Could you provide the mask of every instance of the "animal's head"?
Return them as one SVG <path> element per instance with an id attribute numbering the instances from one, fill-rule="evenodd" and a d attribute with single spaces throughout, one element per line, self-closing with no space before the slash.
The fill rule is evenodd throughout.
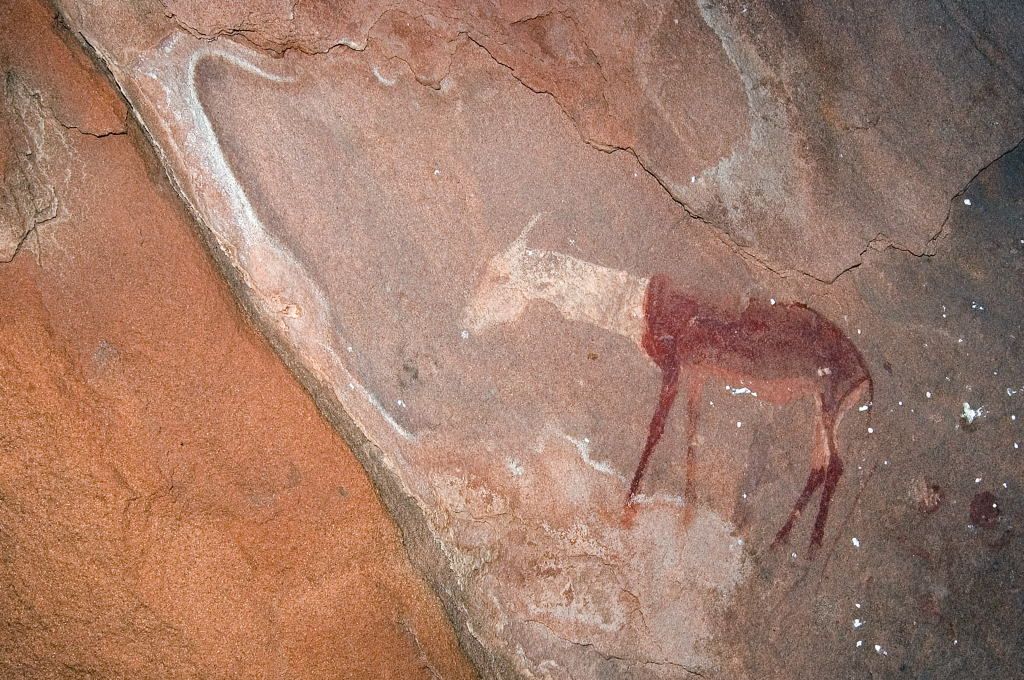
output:
<path id="1" fill-rule="evenodd" d="M 494 325 L 509 323 L 520 315 L 528 302 L 525 289 L 526 281 L 523 275 L 523 259 L 527 252 L 527 237 L 543 213 L 537 213 L 530 221 L 521 233 L 507 248 L 490 259 L 484 274 L 473 295 L 463 310 L 462 325 L 467 330 L 480 331 Z"/>

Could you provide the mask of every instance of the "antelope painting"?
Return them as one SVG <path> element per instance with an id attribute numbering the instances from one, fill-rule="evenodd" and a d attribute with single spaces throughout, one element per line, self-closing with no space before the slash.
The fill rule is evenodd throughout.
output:
<path id="1" fill-rule="evenodd" d="M 668 416 L 681 386 L 687 391 L 687 442 L 685 494 L 688 514 L 692 512 L 696 474 L 695 446 L 703 385 L 711 378 L 747 385 L 759 398 L 778 405 L 812 395 L 815 405 L 815 424 L 809 476 L 786 521 L 775 537 L 773 545 L 786 541 L 793 526 L 819 487 L 823 487 L 810 542 L 811 552 L 822 543 L 831 500 L 844 468 L 836 446 L 836 432 L 843 417 L 862 396 L 872 397 L 872 379 L 860 352 L 838 327 L 807 306 L 751 300 L 740 312 L 723 310 L 687 294 L 664 275 L 642 278 L 556 252 L 528 248 L 527 237 L 541 216 L 535 215 L 517 239 L 504 251 L 491 259 L 484 277 L 464 313 L 464 326 L 476 331 L 515 320 L 531 301 L 545 301 L 555 306 L 566 319 L 586 322 L 631 339 L 661 369 L 661 391 L 625 502 L 627 517 L 632 514 L 651 455 L 664 431 Z"/>

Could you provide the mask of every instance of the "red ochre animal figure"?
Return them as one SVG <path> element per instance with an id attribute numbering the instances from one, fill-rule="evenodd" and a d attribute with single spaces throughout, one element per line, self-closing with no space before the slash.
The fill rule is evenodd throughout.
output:
<path id="1" fill-rule="evenodd" d="M 682 381 L 686 385 L 688 413 L 685 496 L 691 513 L 696 475 L 695 443 L 703 384 L 711 377 L 742 383 L 767 402 L 781 404 L 812 394 L 816 405 L 815 439 L 811 456 L 809 476 L 787 520 L 776 535 L 773 546 L 786 541 L 794 525 L 818 488 L 823 487 L 810 542 L 811 552 L 822 543 L 830 504 L 844 468 L 836 444 L 836 431 L 844 415 L 867 390 L 869 403 L 873 392 L 873 381 L 860 352 L 838 327 L 804 304 L 771 304 L 753 300 L 738 314 L 709 306 L 673 286 L 668 276 L 655 274 L 648 283 L 644 304 L 646 328 L 641 345 L 662 372 L 660 396 L 649 426 L 648 436 L 631 484 L 626 505 L 628 512 L 636 499 L 651 456 L 661 436 Z"/>
<path id="2" fill-rule="evenodd" d="M 817 406 L 809 477 L 788 518 L 775 537 L 775 544 L 784 542 L 815 492 L 822 487 L 819 509 L 811 536 L 811 551 L 822 543 L 830 504 L 844 468 L 834 440 L 842 417 L 866 390 L 870 401 L 873 388 L 870 374 L 859 351 L 837 326 L 803 304 L 774 304 L 753 300 L 739 312 L 717 308 L 674 286 L 669 277 L 660 273 L 648 279 L 555 251 L 529 248 L 527 238 L 543 214 L 537 212 L 507 249 L 491 257 L 479 285 L 463 311 L 462 328 L 477 332 L 514 321 L 534 300 L 552 304 L 566 320 L 586 322 L 635 342 L 662 371 L 660 395 L 630 488 L 625 508 L 627 521 L 635 514 L 642 479 L 680 388 L 685 386 L 688 404 L 685 520 L 692 519 L 696 478 L 695 442 L 703 384 L 712 377 L 746 386 L 761 399 L 778 404 L 812 395 Z"/>

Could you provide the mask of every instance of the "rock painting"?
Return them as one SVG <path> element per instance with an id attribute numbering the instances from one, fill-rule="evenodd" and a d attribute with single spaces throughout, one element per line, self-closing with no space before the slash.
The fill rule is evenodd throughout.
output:
<path id="1" fill-rule="evenodd" d="M 722 310 L 687 294 L 662 273 L 645 279 L 557 252 L 530 248 L 526 240 L 542 215 L 536 214 L 513 244 L 490 261 L 485 277 L 465 313 L 464 324 L 477 331 L 518 318 L 531 301 L 549 302 L 568 320 L 586 322 L 634 341 L 661 370 L 662 385 L 645 444 L 628 490 L 626 521 L 632 521 L 646 470 L 683 382 L 687 392 L 685 519 L 692 522 L 697 472 L 695 442 L 704 384 L 711 377 L 742 383 L 750 393 L 770 403 L 781 404 L 810 396 L 815 400 L 815 423 L 810 474 L 785 524 L 776 535 L 775 544 L 786 541 L 795 523 L 818 488 L 822 487 L 820 505 L 811 538 L 811 550 L 822 544 L 831 500 L 844 468 L 836 444 L 836 432 L 845 414 L 866 392 L 870 403 L 874 386 L 863 356 L 841 330 L 814 310 L 800 303 L 780 304 L 751 299 L 739 313 Z"/>
<path id="2" fill-rule="evenodd" d="M 254 14 L 242 3 L 165 2 L 167 13 L 109 0 L 58 0 L 61 22 L 107 70 L 250 314 L 352 446 L 401 528 L 410 554 L 442 598 L 463 646 L 486 677 L 651 679 L 891 676 L 903 669 L 946 677 L 1002 676 L 1020 655 L 1011 581 L 1020 572 L 1020 386 L 1020 211 L 986 198 L 983 186 L 1019 187 L 1020 168 L 979 174 L 1022 142 L 1020 13 L 1008 3 L 929 3 L 856 13 L 814 3 L 592 3 L 568 8 L 532 3 L 272 3 Z M 857 425 L 876 387 L 878 433 Z M 771 549 L 788 538 L 812 544 L 808 552 Z M 797 521 L 820 493 L 816 520 Z"/>
<path id="3" fill-rule="evenodd" d="M 635 274 L 647 261 L 681 280 L 712 273 L 746 286 L 744 264 L 719 243 L 677 230 L 673 202 L 664 198 L 650 216 L 661 228 L 638 232 L 635 221 L 610 211 L 655 186 L 631 162 L 591 165 L 608 157 L 564 137 L 524 154 L 511 144 L 532 129 L 564 125 L 556 106 L 539 111 L 529 96 L 510 100 L 499 90 L 470 86 L 493 76 L 493 66 L 479 57 L 455 75 L 470 84 L 446 99 L 420 86 L 406 93 L 349 64 L 351 54 L 330 55 L 338 68 L 307 71 L 295 56 L 274 60 L 232 43 L 203 44 L 175 34 L 138 59 L 137 104 L 145 112 L 170 102 L 179 117 L 152 125 L 163 151 L 182 165 L 172 176 L 194 196 L 194 209 L 206 220 L 230 270 L 244 272 L 237 282 L 286 354 L 299 358 L 354 441 L 356 450 L 377 479 L 391 480 L 396 513 L 415 512 L 432 537 L 413 553 L 438 555 L 425 569 L 439 589 L 457 589 L 447 601 L 471 656 L 483 665 L 534 673 L 540 662 L 518 655 L 516 648 L 543 649 L 557 664 L 600 667 L 609 653 L 704 669 L 715 663 L 704 642 L 712 636 L 713 612 L 744 579 L 750 554 L 726 510 L 701 506 L 687 526 L 678 520 L 685 501 L 672 484 L 652 473 L 650 488 L 634 500 L 646 509 L 631 527 L 622 526 L 622 506 L 649 414 L 640 397 L 623 404 L 616 393 L 652 395 L 657 373 L 642 351 L 648 278 Z M 438 161 L 436 144 L 381 146 L 392 115 L 402 124 L 476 140 Z M 505 179 L 554 162 L 584 169 L 577 179 L 536 177 L 537 190 L 508 199 Z M 276 130 L 268 157 L 245 136 L 251 120 L 272 121 Z M 376 97 L 420 96 L 415 105 L 403 109 L 356 96 L 372 80 Z M 477 129 L 499 97 L 515 127 Z M 678 243 L 691 256 L 676 264 L 646 257 L 662 243 Z M 608 227 L 594 236 L 570 228 L 590 211 Z M 606 260 L 619 237 L 634 244 L 623 263 Z M 533 245 L 566 241 L 581 258 Z M 568 190 L 581 182 L 600 188 L 598 200 Z M 306 113 L 295 118 L 273 112 L 302 100 Z M 573 322 L 528 304 L 546 298 Z M 268 161 L 280 169 L 277 183 L 262 183 Z M 331 131 L 326 143 L 308 135 L 312 125 Z M 602 357 L 596 362 L 577 350 L 589 342 Z M 438 185 L 426 193 L 416 183 L 423 174 Z M 423 222 L 423 200 L 433 205 L 429 225 Z M 460 182 L 471 170 L 482 174 L 472 185 Z M 489 332 L 516 320 L 513 332 Z M 502 159 L 480 169 L 480 157 Z M 537 343 L 543 335 L 565 341 Z"/>

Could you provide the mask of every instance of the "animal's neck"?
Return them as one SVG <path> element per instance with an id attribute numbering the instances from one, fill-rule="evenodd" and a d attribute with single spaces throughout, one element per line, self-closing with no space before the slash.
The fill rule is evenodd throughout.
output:
<path id="1" fill-rule="evenodd" d="M 540 299 L 553 304 L 566 319 L 586 322 L 629 338 L 639 345 L 642 341 L 645 326 L 643 307 L 648 281 L 625 272 L 598 265 L 552 251 L 525 249 L 517 263 L 520 270 L 513 278 L 519 280 L 528 299 Z"/>
<path id="2" fill-rule="evenodd" d="M 671 368 L 678 369 L 678 343 L 686 327 L 698 312 L 698 303 L 692 298 L 683 294 L 674 287 L 667 275 L 659 274 L 650 279 L 644 302 L 645 328 L 642 346 L 655 363 L 665 371 Z"/>

